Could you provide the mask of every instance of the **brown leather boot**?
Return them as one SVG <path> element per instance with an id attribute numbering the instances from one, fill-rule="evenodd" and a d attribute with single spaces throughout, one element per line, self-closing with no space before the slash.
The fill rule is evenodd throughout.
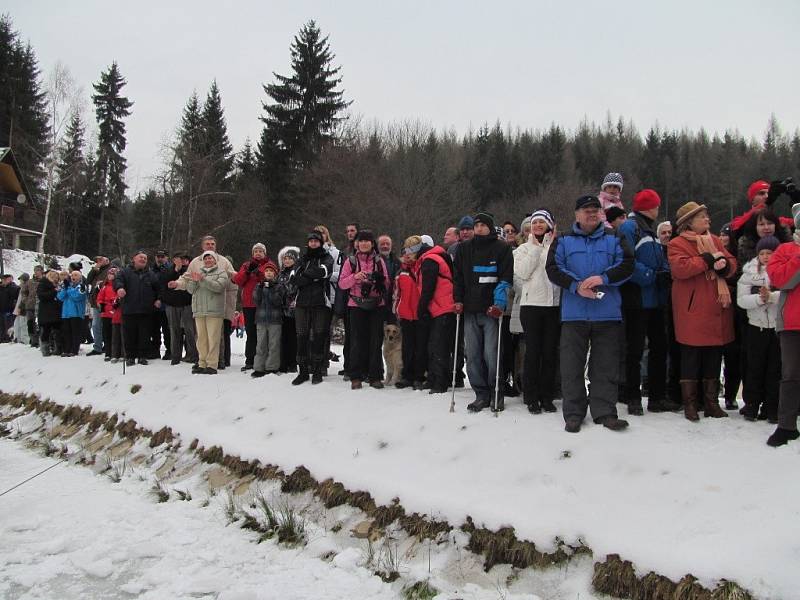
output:
<path id="1" fill-rule="evenodd" d="M 691 421 L 699 421 L 699 416 L 697 410 L 698 386 L 698 380 L 681 380 L 680 383 L 685 418 Z"/>
<path id="2" fill-rule="evenodd" d="M 728 414 L 720 407 L 718 395 L 719 385 L 719 381 L 716 379 L 705 379 L 702 381 L 703 389 L 704 413 L 705 417 L 711 417 L 715 418 L 728 417 Z"/>

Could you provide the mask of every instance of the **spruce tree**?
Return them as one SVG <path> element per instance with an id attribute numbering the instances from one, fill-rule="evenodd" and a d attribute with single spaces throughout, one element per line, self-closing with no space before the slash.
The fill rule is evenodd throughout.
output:
<path id="1" fill-rule="evenodd" d="M 109 69 L 101 74 L 100 81 L 92 85 L 96 93 L 92 95 L 98 126 L 98 138 L 97 159 L 95 167 L 102 200 L 99 239 L 99 251 L 103 252 L 105 231 L 105 208 L 109 207 L 116 214 L 124 200 L 127 186 L 124 180 L 126 160 L 122 154 L 126 146 L 126 127 L 123 119 L 131 114 L 130 109 L 133 104 L 127 97 L 121 95 L 122 88 L 127 84 L 119 70 L 117 63 L 113 62 Z"/>
<path id="2" fill-rule="evenodd" d="M 44 173 L 43 162 L 47 152 L 48 120 L 45 102 L 45 94 L 42 89 L 37 59 L 31 46 L 22 43 L 8 16 L 1 16 L 0 21 L 0 147 L 11 147 L 29 186 L 35 194 L 43 189 Z"/>
<path id="3" fill-rule="evenodd" d="M 343 91 L 337 89 L 342 80 L 338 75 L 341 68 L 331 65 L 335 57 L 330 48 L 327 36 L 323 37 L 315 22 L 311 20 L 303 26 L 290 47 L 292 74 L 287 76 L 274 73 L 276 83 L 263 86 L 266 94 L 272 102 L 262 104 L 266 114 L 261 119 L 265 126 L 258 148 L 260 161 L 266 169 L 309 165 L 325 146 L 333 140 L 337 124 L 342 120 L 342 113 L 351 103 L 343 99 Z"/>
<path id="4" fill-rule="evenodd" d="M 209 90 L 203 109 L 201 117 L 201 123 L 203 135 L 203 153 L 207 158 L 211 166 L 211 183 L 210 188 L 216 191 L 226 190 L 229 186 L 229 179 L 233 169 L 234 159 L 232 146 L 229 140 L 222 102 L 216 80 L 214 80 Z"/>
<path id="5" fill-rule="evenodd" d="M 85 130 L 80 114 L 75 112 L 67 127 L 56 170 L 56 184 L 52 198 L 53 206 L 51 210 L 52 219 L 49 223 L 46 239 L 50 250 L 60 254 L 72 254 L 78 249 L 75 245 L 78 241 L 78 226 L 84 219 L 84 194 L 86 190 L 87 176 L 85 154 Z M 67 245 L 67 240 L 72 240 L 72 244 Z"/>

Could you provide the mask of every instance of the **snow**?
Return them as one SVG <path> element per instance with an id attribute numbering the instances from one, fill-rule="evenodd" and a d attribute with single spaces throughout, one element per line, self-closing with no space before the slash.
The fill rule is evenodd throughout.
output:
<path id="1" fill-rule="evenodd" d="M 34 252 L 17 249 L 3 249 L 3 262 L 4 272 L 13 275 L 15 281 L 23 272 L 31 275 L 35 266 L 40 265 L 48 269 L 50 258 L 55 258 L 63 269 L 66 269 L 69 264 L 75 262 L 82 262 L 82 273 L 86 276 L 89 272 L 94 262 L 85 255 L 75 254 L 66 257 L 54 255 L 45 260 L 45 256 Z"/>

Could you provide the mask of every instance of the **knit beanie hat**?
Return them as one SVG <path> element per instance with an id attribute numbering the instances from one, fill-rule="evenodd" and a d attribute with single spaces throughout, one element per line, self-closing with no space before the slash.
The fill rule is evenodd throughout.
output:
<path id="1" fill-rule="evenodd" d="M 374 235 L 372 231 L 368 229 L 362 229 L 357 232 L 356 236 L 355 241 L 361 241 L 365 240 L 370 241 L 375 245 L 375 239 Z"/>
<path id="2" fill-rule="evenodd" d="M 30 280 L 30 277 L 28 273 L 23 273 L 17 278 L 20 280 L 24 282 L 26 282 Z"/>
<path id="3" fill-rule="evenodd" d="M 253 252 L 258 249 L 259 249 L 266 254 L 266 246 L 262 243 L 258 243 L 254 244 L 251 250 L 251 252 Z"/>
<path id="4" fill-rule="evenodd" d="M 750 185 L 747 192 L 747 197 L 751 204 L 752 204 L 755 197 L 758 192 L 766 190 L 769 191 L 770 184 L 763 180 L 757 180 Z"/>
<path id="5" fill-rule="evenodd" d="M 314 239 L 318 240 L 321 245 L 323 242 L 323 237 L 322 235 L 319 231 L 313 230 L 308 233 L 307 237 L 307 241 Z"/>
<path id="6" fill-rule="evenodd" d="M 607 174 L 604 179 L 601 186 L 601 191 L 605 190 L 608 185 L 614 185 L 619 187 L 621 192 L 623 185 L 623 178 L 621 174 L 616 172 L 612 172 Z"/>
<path id="7" fill-rule="evenodd" d="M 296 247 L 288 247 L 283 249 L 281 254 L 281 258 L 289 257 L 296 262 L 298 261 L 299 257 L 299 249 Z"/>
<path id="8" fill-rule="evenodd" d="M 634 211 L 639 212 L 653 209 L 659 207 L 661 203 L 660 197 L 656 191 L 652 189 L 644 189 L 636 193 L 634 197 L 632 206 Z"/>
<path id="9" fill-rule="evenodd" d="M 458 225 L 458 230 L 465 229 L 474 229 L 474 221 L 472 217 L 467 215 L 462 217 Z"/>
<path id="10" fill-rule="evenodd" d="M 266 263 L 264 268 L 264 272 L 271 270 L 276 274 L 278 273 L 278 269 L 276 265 L 270 260 L 269 259 Z"/>
<path id="11" fill-rule="evenodd" d="M 212 256 L 215 260 L 216 262 L 217 258 L 217 254 L 214 252 L 209 250 L 204 252 L 201 257 L 204 260 L 206 256 Z"/>
<path id="12" fill-rule="evenodd" d="M 779 240 L 774 236 L 770 235 L 764 237 L 759 240 L 756 246 L 756 253 L 759 253 L 763 250 L 770 250 L 774 251 L 780 244 Z"/>
<path id="13" fill-rule="evenodd" d="M 534 220 L 544 220 L 551 231 L 554 229 L 554 219 L 552 214 L 546 209 L 537 209 L 530 215 L 530 219 L 531 225 Z"/>
<path id="14" fill-rule="evenodd" d="M 488 226 L 491 231 L 495 228 L 494 216 L 487 212 L 480 212 L 473 216 L 473 224 L 482 223 Z"/>
<path id="15" fill-rule="evenodd" d="M 797 203 L 792 206 L 792 214 L 796 229 L 800 230 L 800 203 Z"/>

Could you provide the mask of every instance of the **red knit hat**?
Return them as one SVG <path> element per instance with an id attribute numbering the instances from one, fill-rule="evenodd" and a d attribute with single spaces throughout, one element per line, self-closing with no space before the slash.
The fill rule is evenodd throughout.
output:
<path id="1" fill-rule="evenodd" d="M 750 202 L 752 204 L 756 194 L 763 190 L 769 190 L 770 184 L 763 180 L 757 180 L 750 185 L 747 192 L 747 195 Z"/>
<path id="2" fill-rule="evenodd" d="M 644 189 L 635 194 L 632 207 L 634 211 L 639 212 L 659 207 L 661 203 L 661 199 L 655 190 L 651 189 Z"/>

